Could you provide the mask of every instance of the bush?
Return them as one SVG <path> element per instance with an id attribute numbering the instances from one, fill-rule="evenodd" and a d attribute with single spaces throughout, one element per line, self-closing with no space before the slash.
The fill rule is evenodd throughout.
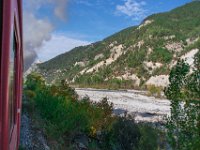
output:
<path id="1" fill-rule="evenodd" d="M 114 150 L 112 149 L 119 150 L 147 150 L 145 149 L 152 150 L 156 150 L 160 148 L 159 143 L 157 130 L 148 125 L 141 123 L 140 124 L 136 123 L 132 117 L 128 116 L 129 117 L 118 117 L 116 121 L 113 124 L 111 129 L 103 132 L 103 136 L 101 139 L 102 141 L 101 145 L 101 149 L 108 150 Z"/>
<path id="2" fill-rule="evenodd" d="M 150 149 L 154 146 L 157 147 L 156 135 L 151 128 L 142 127 L 140 128 L 139 124 L 135 123 L 133 118 L 130 118 L 113 116 L 113 104 L 108 102 L 105 97 L 101 102 L 95 103 L 91 102 L 87 96 L 80 101 L 77 100 L 77 95 L 75 91 L 71 88 L 63 81 L 61 81 L 61 84 L 56 86 L 54 85 L 46 85 L 43 79 L 39 75 L 33 74 L 27 78 L 25 92 L 26 96 L 30 99 L 31 105 L 34 111 L 30 112 L 40 116 L 35 118 L 41 118 L 42 120 L 41 129 L 42 127 L 48 139 L 55 141 L 57 141 L 59 149 L 60 149 L 72 146 L 77 136 L 82 135 L 86 136 L 91 141 L 88 146 L 94 148 L 100 147 L 106 150 L 126 150 L 139 149 L 145 147 L 149 147 Z M 148 136 L 154 137 L 154 139 L 148 140 Z M 151 129 L 151 132 L 147 131 Z"/>
<path id="3" fill-rule="evenodd" d="M 161 93 L 163 90 L 163 88 L 162 87 L 158 87 L 154 85 L 147 85 L 148 95 L 157 97 L 161 97 Z"/>
<path id="4" fill-rule="evenodd" d="M 130 120 L 125 118 L 118 118 L 118 119 L 114 124 L 112 129 L 110 133 L 110 141 L 112 145 L 115 149 L 122 150 L 134 150 L 139 148 L 139 143 L 141 136 L 141 134 L 139 128 L 134 122 L 134 120 Z"/>
<path id="5" fill-rule="evenodd" d="M 49 138 L 57 139 L 66 135 L 70 135 L 72 139 L 77 134 L 84 133 L 90 136 L 96 136 L 96 132 L 103 129 L 108 127 L 114 119 L 112 116 L 112 104 L 108 103 L 107 99 L 103 99 L 100 103 L 92 103 L 86 98 L 81 101 L 77 101 L 77 95 L 74 90 L 67 85 L 64 81 L 61 81 L 61 84 L 57 86 L 53 85 L 45 85 L 44 81 L 40 75 L 32 74 L 28 76 L 26 83 L 25 93 L 32 103 L 32 105 L 34 108 L 40 115 L 43 120 L 45 120 L 45 124 L 44 128 Z"/>
<path id="6" fill-rule="evenodd" d="M 145 125 L 141 124 L 140 125 L 140 131 L 142 136 L 141 137 L 139 143 L 139 150 L 157 150 L 159 146 L 158 145 L 158 131 L 150 126 L 143 124 Z"/>

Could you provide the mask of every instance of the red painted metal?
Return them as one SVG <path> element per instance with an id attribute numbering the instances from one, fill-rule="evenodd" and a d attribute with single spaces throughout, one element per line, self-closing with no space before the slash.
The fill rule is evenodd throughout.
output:
<path id="1" fill-rule="evenodd" d="M 3 14 L 0 19 L 2 24 L 0 27 L 2 32 L 0 34 L 1 38 L 0 39 L 1 41 L 0 50 L 0 150 L 17 150 L 19 145 L 20 123 L 21 102 L 22 94 L 22 88 L 23 66 L 23 45 L 22 40 L 23 42 L 22 33 L 22 4 L 21 0 L 3 0 L 3 4 L 0 8 L 2 9 Z M 15 85 L 15 111 L 15 115 L 16 121 L 14 125 L 14 127 L 10 135 L 9 126 L 9 90 L 9 62 L 10 50 L 12 45 L 10 44 L 11 42 L 13 33 L 15 33 L 16 43 L 16 62 Z"/>

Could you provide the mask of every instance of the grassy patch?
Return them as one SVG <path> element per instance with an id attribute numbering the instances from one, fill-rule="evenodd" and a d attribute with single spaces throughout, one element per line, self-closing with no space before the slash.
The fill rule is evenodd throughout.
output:
<path id="1" fill-rule="evenodd" d="M 150 96 L 161 97 L 161 93 L 163 90 L 163 88 L 162 87 L 158 87 L 154 85 L 148 85 L 147 88 L 149 97 Z"/>

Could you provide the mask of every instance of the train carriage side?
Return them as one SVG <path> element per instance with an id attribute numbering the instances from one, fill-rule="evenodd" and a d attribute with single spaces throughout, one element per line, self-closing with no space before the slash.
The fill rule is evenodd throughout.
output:
<path id="1" fill-rule="evenodd" d="M 21 0 L 0 0 L 0 59 L 0 150 L 17 150 L 19 144 L 20 122 L 21 103 L 22 91 L 22 81 L 23 63 L 23 59 L 22 28 L 22 5 Z"/>

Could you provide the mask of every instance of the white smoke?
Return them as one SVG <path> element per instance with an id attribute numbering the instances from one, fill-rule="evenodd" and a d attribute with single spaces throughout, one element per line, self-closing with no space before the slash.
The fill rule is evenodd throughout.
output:
<path id="1" fill-rule="evenodd" d="M 66 20 L 66 11 L 68 0 L 29 0 L 27 1 L 28 0 L 24 1 L 24 7 L 25 9 L 33 12 L 34 11 L 46 5 L 53 5 L 54 7 L 54 15 L 60 19 L 62 20 Z"/>
<path id="2" fill-rule="evenodd" d="M 66 8 L 68 0 L 56 0 L 58 1 L 54 0 L 54 2 L 56 5 L 55 10 L 54 8 L 54 12 L 55 16 L 56 16 L 60 19 L 64 21 L 65 21 L 67 16 L 66 17 L 67 12 L 66 14 Z"/>
<path id="3" fill-rule="evenodd" d="M 41 47 L 44 41 L 47 41 L 51 39 L 51 32 L 53 31 L 53 27 L 49 21 L 48 20 L 44 20 L 38 19 L 32 14 L 28 13 L 23 15 L 24 19 L 24 54 L 25 66 L 25 70 L 28 68 L 37 56 L 35 50 Z"/>
<path id="4" fill-rule="evenodd" d="M 53 6 L 53 10 L 54 16 L 63 21 L 66 20 L 66 13 L 67 1 L 69 0 L 24 0 L 23 3 L 23 10 L 24 8 L 23 15 L 24 39 L 24 54 L 25 70 L 29 69 L 28 68 L 34 61 L 37 57 L 36 50 L 40 49 L 44 42 L 49 41 L 51 38 L 51 33 L 53 32 L 54 26 L 53 28 L 53 23 L 51 23 L 47 16 L 45 19 L 36 17 L 36 13 L 38 9 L 42 9 L 43 6 L 51 5 Z"/>

